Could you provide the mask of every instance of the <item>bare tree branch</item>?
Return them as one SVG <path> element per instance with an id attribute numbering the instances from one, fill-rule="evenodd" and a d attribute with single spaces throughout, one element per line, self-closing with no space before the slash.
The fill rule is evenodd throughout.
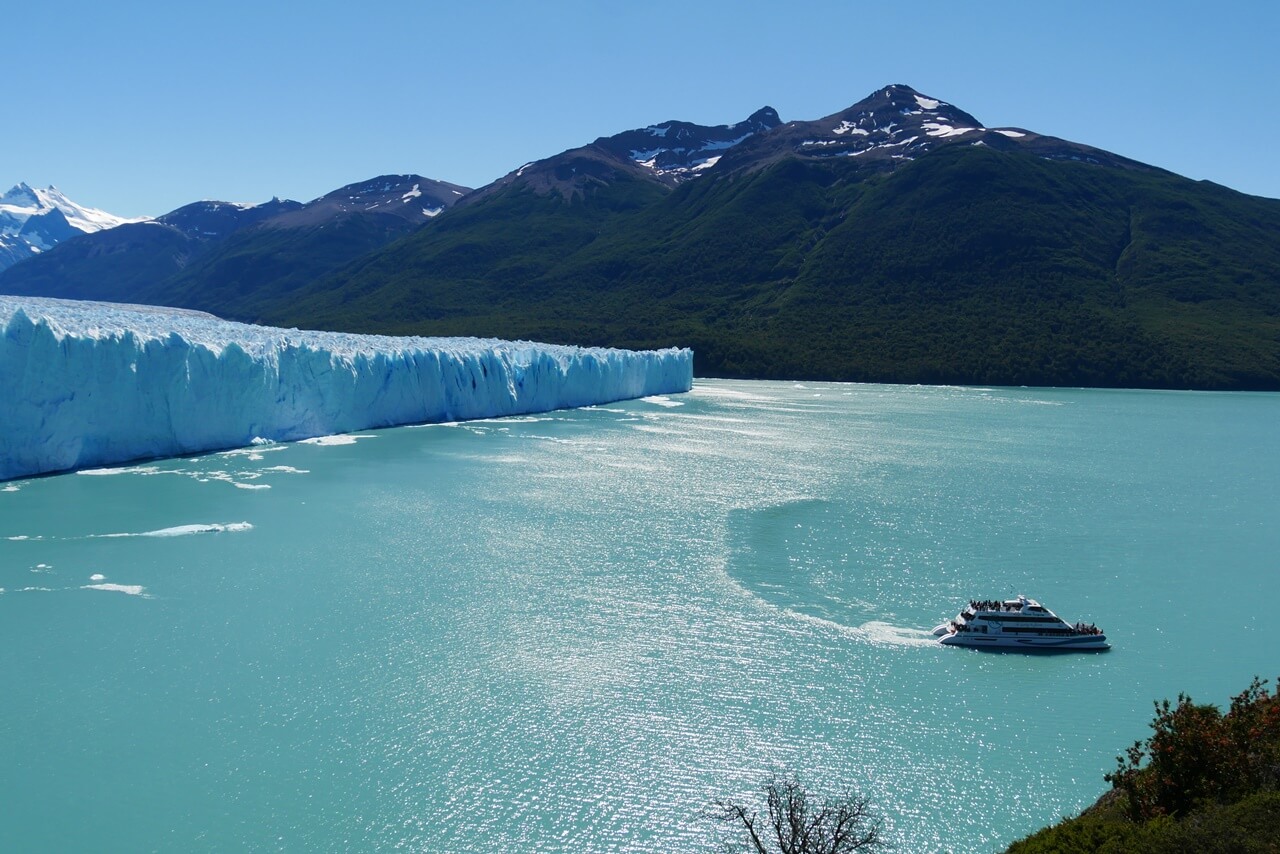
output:
<path id="1" fill-rule="evenodd" d="M 796 777 L 771 775 L 764 784 L 766 818 L 762 820 L 759 812 L 735 801 L 717 801 L 711 817 L 733 828 L 747 839 L 745 845 L 725 841 L 725 852 L 754 852 L 758 854 L 846 854 L 888 846 L 881 833 L 881 820 L 871 811 L 868 800 L 847 789 L 835 797 L 816 803 L 805 786 Z"/>

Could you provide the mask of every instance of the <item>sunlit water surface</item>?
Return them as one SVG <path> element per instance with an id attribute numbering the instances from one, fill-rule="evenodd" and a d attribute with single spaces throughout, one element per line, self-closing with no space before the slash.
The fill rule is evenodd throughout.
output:
<path id="1" fill-rule="evenodd" d="M 703 813 L 717 797 L 750 797 L 768 771 L 798 771 L 819 790 L 846 784 L 871 797 L 900 851 L 991 851 L 1093 801 L 1120 750 L 1147 731 L 1152 700 L 1185 692 L 1215 703 L 1279 669 L 1274 621 L 1280 610 L 1280 396 L 1266 395 L 809 385 L 701 381 L 690 394 L 543 416 L 370 432 L 347 444 L 297 443 L 0 485 L 0 850 L 363 850 L 633 852 L 708 851 L 720 834 Z M 1068 618 L 1098 621 L 1115 645 L 1106 655 L 1003 656 L 939 647 L 925 633 L 968 600 L 1024 593 Z"/>

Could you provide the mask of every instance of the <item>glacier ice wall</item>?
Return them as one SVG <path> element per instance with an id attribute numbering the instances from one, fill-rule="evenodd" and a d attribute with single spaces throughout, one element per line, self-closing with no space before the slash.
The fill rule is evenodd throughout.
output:
<path id="1" fill-rule="evenodd" d="M 687 348 L 640 352 L 477 339 L 393 337 L 286 330 L 226 322 L 205 314 L 174 309 L 0 296 L 0 480 L 27 475 L 244 446 L 258 438 L 282 441 L 402 424 L 463 420 L 553 410 L 691 389 L 693 356 Z"/>

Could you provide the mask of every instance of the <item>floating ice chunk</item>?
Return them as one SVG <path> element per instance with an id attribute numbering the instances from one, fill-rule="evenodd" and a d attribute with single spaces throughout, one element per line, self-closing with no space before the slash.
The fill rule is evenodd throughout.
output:
<path id="1" fill-rule="evenodd" d="M 159 466 L 131 466 L 129 467 L 115 467 L 84 469 L 77 472 L 78 475 L 89 476 L 110 476 L 128 474 L 152 475 L 161 473 Z"/>
<path id="2" fill-rule="evenodd" d="M 185 525 L 138 533 L 120 533 L 88 535 L 92 538 L 117 538 L 150 537 L 157 538 L 186 536 L 210 533 L 224 533 L 245 532 L 253 529 L 253 524 L 246 522 L 221 524 L 216 523 Z"/>
<path id="3" fill-rule="evenodd" d="M 377 438 L 373 435 L 362 435 L 344 434 L 342 435 L 332 435 L 315 437 L 301 440 L 299 444 L 307 444 L 321 446 L 333 446 L 354 445 L 359 439 Z"/>
<path id="4" fill-rule="evenodd" d="M 106 576 L 100 573 L 96 573 L 91 575 L 89 580 L 95 582 L 101 582 L 106 580 Z"/>
<path id="5" fill-rule="evenodd" d="M 682 402 L 672 400 L 666 396 L 656 395 L 643 398 L 643 402 L 651 403 L 664 407 L 676 407 L 683 406 Z"/>
<path id="6" fill-rule="evenodd" d="M 263 454 L 269 452 L 277 452 L 287 450 L 288 445 L 273 443 L 261 443 L 254 441 L 248 447 L 219 452 L 217 456 L 226 457 L 236 457 L 243 456 L 255 461 L 264 459 Z"/>
<path id="7" fill-rule="evenodd" d="M 145 592 L 145 587 L 141 585 L 126 585 L 107 582 L 105 583 L 98 583 L 81 586 L 81 589 L 97 590 L 123 593 L 129 595 L 150 598 Z"/>

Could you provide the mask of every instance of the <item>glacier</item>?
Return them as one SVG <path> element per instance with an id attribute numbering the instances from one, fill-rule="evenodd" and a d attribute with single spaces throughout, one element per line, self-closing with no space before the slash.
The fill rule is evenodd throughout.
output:
<path id="1" fill-rule="evenodd" d="M 236 323 L 188 310 L 0 295 L 0 479 L 240 447 L 263 441 L 290 441 L 400 424 L 448 422 L 546 411 L 684 391 L 692 387 L 692 352 L 684 348 L 636 351 L 464 338 L 395 337 L 281 329 Z"/>

